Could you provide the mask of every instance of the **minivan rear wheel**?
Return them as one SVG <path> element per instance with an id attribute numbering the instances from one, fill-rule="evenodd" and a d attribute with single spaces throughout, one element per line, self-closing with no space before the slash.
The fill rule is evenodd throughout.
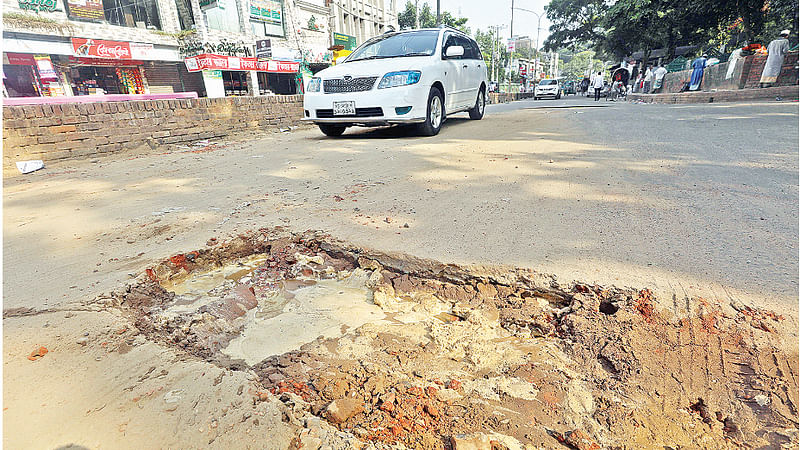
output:
<path id="1" fill-rule="evenodd" d="M 427 106 L 427 112 L 425 122 L 418 125 L 418 132 L 423 135 L 428 136 L 433 136 L 439 133 L 443 121 L 445 117 L 445 112 L 444 107 L 443 96 L 440 90 L 436 87 L 432 87 L 430 91 Z"/>
<path id="2" fill-rule="evenodd" d="M 475 120 L 480 120 L 484 115 L 485 108 L 486 102 L 485 92 L 484 88 L 480 88 L 479 91 L 475 106 L 469 110 L 469 115 L 470 119 Z"/>
<path id="3" fill-rule="evenodd" d="M 341 136 L 343 134 L 347 127 L 342 125 L 318 124 L 318 126 L 320 129 L 326 136 L 335 137 Z"/>

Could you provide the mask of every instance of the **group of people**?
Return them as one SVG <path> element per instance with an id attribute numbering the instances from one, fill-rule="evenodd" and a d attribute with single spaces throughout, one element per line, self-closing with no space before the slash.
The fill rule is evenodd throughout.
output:
<path id="1" fill-rule="evenodd" d="M 640 70 L 636 64 L 630 65 L 624 63 L 621 67 L 612 72 L 611 87 L 607 95 L 609 100 L 614 100 L 617 96 L 626 94 L 630 82 L 632 91 L 646 94 L 660 92 L 663 87 L 664 80 L 668 71 L 663 64 L 647 65 L 644 70 Z M 762 87 L 774 86 L 781 71 L 784 58 L 790 47 L 788 39 L 790 30 L 782 30 L 779 38 L 772 41 L 767 48 L 768 54 L 760 82 Z M 705 54 L 691 62 L 692 71 L 690 79 L 686 82 L 681 90 L 695 91 L 700 90 L 705 70 L 709 64 L 708 55 Z M 598 72 L 583 79 L 578 89 L 583 92 L 594 92 L 594 101 L 599 101 L 601 94 L 607 83 L 603 77 L 602 72 Z M 731 78 L 736 61 L 744 57 L 741 51 L 734 51 L 729 62 L 734 64 L 728 68 L 726 79 Z"/>

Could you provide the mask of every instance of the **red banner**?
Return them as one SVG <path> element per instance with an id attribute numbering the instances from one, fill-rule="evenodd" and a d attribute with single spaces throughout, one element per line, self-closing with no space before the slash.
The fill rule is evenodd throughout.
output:
<path id="1" fill-rule="evenodd" d="M 128 42 L 108 41 L 104 40 L 77 38 L 72 38 L 72 43 L 75 56 L 82 57 L 93 57 L 111 59 L 132 59 L 130 46 Z"/>
<path id="2" fill-rule="evenodd" d="M 35 61 L 34 56 L 30 54 L 10 53 L 6 53 L 8 60 L 8 64 L 13 65 L 34 65 Z"/>
<path id="3" fill-rule="evenodd" d="M 189 72 L 194 72 L 204 70 L 226 70 L 249 71 L 260 71 L 278 73 L 294 73 L 299 71 L 299 62 L 270 60 L 266 61 L 258 61 L 257 58 L 234 57 L 221 55 L 207 54 L 202 54 L 197 56 L 191 57 L 185 59 L 185 64 Z"/>

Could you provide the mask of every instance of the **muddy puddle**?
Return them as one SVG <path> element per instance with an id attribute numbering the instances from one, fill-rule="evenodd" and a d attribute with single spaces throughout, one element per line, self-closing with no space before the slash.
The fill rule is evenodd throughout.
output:
<path id="1" fill-rule="evenodd" d="M 162 261 L 116 296 L 121 307 L 132 316 L 138 329 L 154 340 L 227 368 L 252 372 L 259 386 L 252 393 L 254 402 L 278 399 L 286 407 L 285 420 L 296 426 L 296 448 L 379 448 L 468 448 L 491 449 L 544 448 L 797 448 L 797 372 L 796 324 L 772 312 L 732 302 L 686 299 L 685 311 L 662 311 L 649 290 L 557 282 L 554 278 L 523 269 L 468 268 L 358 248 L 314 233 L 290 235 L 278 230 L 262 230 Z"/>

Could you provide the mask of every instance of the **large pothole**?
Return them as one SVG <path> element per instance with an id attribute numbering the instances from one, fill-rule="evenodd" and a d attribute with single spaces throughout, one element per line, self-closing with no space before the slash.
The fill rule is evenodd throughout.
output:
<path id="1" fill-rule="evenodd" d="M 402 255 L 389 255 L 353 247 L 317 234 L 289 235 L 277 230 L 263 230 L 162 261 L 116 296 L 121 307 L 132 315 L 138 328 L 151 338 L 232 370 L 253 370 L 262 388 L 252 393 L 256 402 L 276 396 L 287 406 L 286 418 L 299 426 L 295 443 L 311 448 L 330 445 L 344 432 L 355 440 L 378 449 L 400 444 L 412 448 L 457 448 L 470 442 L 480 448 L 549 448 L 564 445 L 579 448 L 777 447 L 797 444 L 797 352 L 781 351 L 784 320 L 768 311 L 693 299 L 683 318 L 658 310 L 649 291 L 579 284 L 560 285 L 554 278 L 523 269 L 458 267 Z"/>

